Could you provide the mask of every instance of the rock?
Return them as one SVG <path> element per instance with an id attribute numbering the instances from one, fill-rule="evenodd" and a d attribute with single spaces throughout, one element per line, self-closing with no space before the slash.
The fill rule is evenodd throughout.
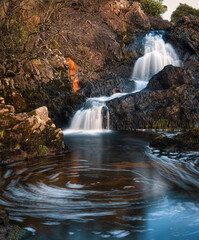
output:
<path id="1" fill-rule="evenodd" d="M 191 17 L 183 17 L 169 30 L 167 31 L 165 36 L 172 44 L 176 49 L 177 50 L 180 57 L 183 61 L 183 66 L 187 71 L 191 73 L 194 78 L 195 82 L 199 85 L 199 73 L 198 69 L 199 65 L 199 20 L 195 19 Z"/>
<path id="2" fill-rule="evenodd" d="M 164 67 L 164 69 L 152 77 L 149 82 L 146 88 L 150 90 L 163 90 L 171 88 L 177 87 L 184 84 L 194 84 L 194 80 L 193 80 L 192 76 L 183 69 L 179 67 L 175 67 L 171 65 L 167 65 L 169 66 Z"/>
<path id="3" fill-rule="evenodd" d="M 150 147 L 162 150 L 163 151 L 199 151 L 199 128 L 195 128 L 197 129 L 193 129 L 180 134 L 172 138 L 164 137 L 163 136 L 157 137 L 150 143 Z"/>
<path id="4" fill-rule="evenodd" d="M 199 127 L 199 91 L 197 87 L 193 82 L 193 80 L 187 72 L 180 68 L 168 66 L 161 73 L 156 75 L 150 82 L 147 88 L 137 93 L 130 94 L 120 98 L 111 100 L 107 103 L 110 113 L 110 128 L 114 130 L 124 130 L 147 129 L 179 129 Z M 157 85 L 155 82 L 155 78 L 158 80 Z M 179 81 L 178 76 L 183 79 Z M 170 76 L 169 75 L 169 69 L 171 69 Z M 173 80 L 176 85 L 172 85 Z"/>
<path id="5" fill-rule="evenodd" d="M 0 116 L 0 164 L 6 164 L 11 162 L 23 160 L 32 158 L 38 156 L 56 155 L 64 150 L 63 135 L 61 129 L 56 129 L 54 124 L 48 116 L 48 109 L 44 106 L 37 109 L 28 113 L 15 113 L 12 108 L 8 105 L 0 106 L 8 110 L 4 112 Z"/>
<path id="6" fill-rule="evenodd" d="M 191 56 L 189 56 L 186 60 L 185 58 L 184 65 L 184 69 L 192 74 L 192 76 L 193 76 L 196 83 L 199 87 L 199 70 L 198 72 L 199 66 L 199 56 L 193 55 Z"/>
<path id="7" fill-rule="evenodd" d="M 26 233 L 26 231 L 22 229 L 18 226 L 17 225 L 13 225 L 9 224 L 9 218 L 7 212 L 3 209 L 0 208 L 0 239 L 3 240 L 18 240 L 22 238 Z"/>
<path id="8" fill-rule="evenodd" d="M 100 14 L 109 27 L 111 27 L 115 32 L 120 33 L 128 32 L 130 34 L 134 34 L 138 32 L 151 30 L 150 29 L 150 23 L 148 18 L 142 10 L 140 4 L 137 2 L 129 3 L 131 2 L 119 0 L 121 1 L 111 1 L 109 2 L 105 5 L 102 4 L 100 8 Z"/>
<path id="9" fill-rule="evenodd" d="M 4 225 L 8 224 L 9 220 L 9 219 L 8 215 L 6 211 L 0 208 L 0 225 Z"/>
<path id="10" fill-rule="evenodd" d="M 114 76 L 116 75 L 110 74 L 112 75 L 106 75 L 107 79 L 106 80 L 105 75 L 103 79 L 94 81 L 89 86 L 87 85 L 82 89 L 81 93 L 88 97 L 105 96 L 109 96 L 116 92 L 132 92 L 135 87 L 134 81 L 129 80 L 129 78 L 125 78 Z"/>
<path id="11" fill-rule="evenodd" d="M 197 54 L 195 55 L 199 56 L 199 20 L 192 20 L 188 17 L 184 17 L 176 23 L 166 34 L 166 37 L 175 45 L 173 46 L 178 46 L 178 47 L 184 55 L 186 52 L 190 52 L 192 54 Z"/>
<path id="12" fill-rule="evenodd" d="M 132 28 L 133 25 L 135 29 L 136 28 L 142 29 L 147 31 L 150 30 L 151 24 L 150 26 L 150 22 L 148 18 L 145 14 L 143 10 L 141 9 L 141 5 L 137 2 L 133 2 L 133 3 L 129 9 L 127 10 L 129 10 L 125 15 L 125 20 L 129 23 L 128 27 L 128 31 L 136 32 Z"/>
<path id="13" fill-rule="evenodd" d="M 165 30 L 169 29 L 172 25 L 171 22 L 170 22 L 167 20 L 163 20 L 161 16 L 149 16 L 150 26 L 151 24 L 151 30 Z"/>

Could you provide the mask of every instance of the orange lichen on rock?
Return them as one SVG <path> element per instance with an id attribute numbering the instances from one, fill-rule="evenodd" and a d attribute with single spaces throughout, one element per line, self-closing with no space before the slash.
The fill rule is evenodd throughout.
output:
<path id="1" fill-rule="evenodd" d="M 71 78 L 73 82 L 73 90 L 76 92 L 80 89 L 79 84 L 79 79 L 77 75 L 78 66 L 76 64 L 71 58 L 67 58 L 67 60 L 69 67 L 69 73 Z"/>

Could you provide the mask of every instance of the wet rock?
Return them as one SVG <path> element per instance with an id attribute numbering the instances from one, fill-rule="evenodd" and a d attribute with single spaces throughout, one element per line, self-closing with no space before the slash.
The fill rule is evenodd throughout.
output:
<path id="1" fill-rule="evenodd" d="M 147 88 L 138 93 L 130 94 L 120 98 L 111 100 L 107 105 L 110 111 L 110 125 L 111 129 L 118 130 L 150 129 L 166 129 L 181 128 L 179 129 L 198 127 L 199 125 L 199 91 L 190 75 L 180 68 L 168 66 L 159 74 L 151 80 Z M 155 82 L 155 78 L 157 79 L 157 83 Z M 172 83 L 178 84 L 176 86 Z M 171 72 L 168 70 L 171 69 Z"/>
<path id="2" fill-rule="evenodd" d="M 158 149 L 165 151 L 199 151 L 199 129 L 197 128 L 196 128 L 180 134 L 172 138 L 170 138 L 163 136 L 157 137 L 150 143 L 150 147 Z"/>
<path id="3" fill-rule="evenodd" d="M 9 218 L 8 214 L 4 209 L 0 208 L 0 239 L 3 240 L 17 240 L 22 239 L 20 238 L 26 234 L 26 231 L 22 229 L 18 226 L 17 225 L 13 225 L 9 224 Z"/>
<path id="4" fill-rule="evenodd" d="M 2 104 L 1 103 L 0 108 L 5 110 L 0 114 L 0 164 L 6 164 L 11 162 L 23 160 L 32 158 L 37 156 L 41 156 L 54 155 L 64 151 L 63 134 L 61 129 L 57 129 L 52 121 L 48 116 L 48 109 L 44 106 L 37 109 L 33 111 L 26 113 L 16 113 L 13 106 Z"/>
<path id="5" fill-rule="evenodd" d="M 171 65 L 168 65 L 161 71 L 152 77 L 149 82 L 146 88 L 150 90 L 166 90 L 164 89 L 174 88 L 184 84 L 194 84 L 194 80 L 193 80 L 192 76 L 183 69 L 179 67 L 175 67 Z"/>
<path id="6" fill-rule="evenodd" d="M 9 222 L 9 218 L 7 212 L 4 210 L 0 208 L 0 225 L 5 225 Z"/>
<path id="7" fill-rule="evenodd" d="M 117 92 L 124 92 L 124 93 L 128 92 L 132 92 L 135 87 L 135 83 L 128 78 L 124 78 L 113 75 L 108 76 L 107 74 L 107 79 L 104 78 L 100 80 L 93 81 L 89 86 L 87 85 L 84 87 L 83 88 L 81 92 L 87 96 L 88 97 L 105 96 L 109 96 Z"/>

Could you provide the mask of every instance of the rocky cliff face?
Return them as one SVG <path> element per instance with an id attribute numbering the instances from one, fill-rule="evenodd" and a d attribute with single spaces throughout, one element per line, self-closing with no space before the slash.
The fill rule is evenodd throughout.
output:
<path id="1" fill-rule="evenodd" d="M 198 72 L 199 66 L 199 20 L 195 19 L 191 17 L 184 17 L 176 23 L 170 30 L 166 32 L 166 38 L 170 41 L 172 42 L 173 46 L 175 46 L 181 56 L 182 61 L 183 60 L 184 64 L 184 68 L 192 74 L 196 82 L 199 84 L 199 70 Z"/>
<path id="2" fill-rule="evenodd" d="M 198 127 L 199 125 L 199 90 L 197 86 L 189 73 L 179 67 L 167 66 L 150 80 L 147 88 L 138 93 L 130 94 L 124 97 L 110 101 L 108 104 L 110 111 L 110 117 L 111 121 L 110 123 L 111 129 L 120 130 L 149 129 L 164 129 Z"/>
<path id="3" fill-rule="evenodd" d="M 75 64 L 79 66 L 77 73 L 80 84 L 80 90 L 90 85 L 94 85 L 98 81 L 105 79 L 118 82 L 117 76 L 125 74 L 128 78 L 131 73 L 132 65 L 135 61 L 142 53 L 142 48 L 141 44 L 131 44 L 137 42 L 136 35 L 143 34 L 150 29 L 150 22 L 148 18 L 141 9 L 139 3 L 121 0 L 119 1 L 98 1 L 92 2 L 88 0 L 67 2 L 64 4 L 54 6 L 51 15 L 47 16 L 46 23 L 42 20 L 45 16 L 45 7 L 37 17 L 37 10 L 30 18 L 30 25 L 37 30 L 37 35 L 33 32 L 26 32 L 26 24 L 20 20 L 24 32 L 20 33 L 21 40 L 26 41 L 26 33 L 33 37 L 22 46 L 21 55 L 17 55 L 12 59 L 12 55 L 2 63 L 0 61 L 0 96 L 5 97 L 6 104 L 13 104 L 10 100 L 14 90 L 23 102 L 23 109 L 19 109 L 15 108 L 17 112 L 24 111 L 30 111 L 44 105 L 48 106 L 50 117 L 60 126 L 68 123 L 70 117 L 81 105 L 84 100 L 84 93 L 76 93 L 73 88 L 73 82 L 74 76 L 70 75 L 70 65 L 66 58 L 73 60 Z M 38 10 L 38 5 L 31 0 L 30 5 Z M 25 10 L 21 10 L 24 15 L 27 14 Z M 8 37 L 12 37 L 14 42 L 15 38 L 9 35 Z"/>

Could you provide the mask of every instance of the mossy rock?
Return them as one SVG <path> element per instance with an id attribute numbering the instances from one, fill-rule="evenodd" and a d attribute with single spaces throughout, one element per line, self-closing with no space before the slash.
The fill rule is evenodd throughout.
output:
<path id="1" fill-rule="evenodd" d="M 150 147 L 159 149 L 165 151 L 199 151 L 199 128 L 194 128 L 178 135 L 172 138 L 169 138 L 165 136 L 159 136 L 154 139 L 150 144 Z"/>
<path id="2" fill-rule="evenodd" d="M 16 225 L 11 225 L 9 228 L 8 232 L 7 233 L 6 240 L 19 240 L 23 239 L 23 236 L 24 238 L 26 234 L 28 234 L 26 230 L 23 229 Z"/>
<path id="3" fill-rule="evenodd" d="M 47 156 L 48 154 L 48 147 L 44 145 L 39 145 L 38 152 L 38 156 Z"/>

